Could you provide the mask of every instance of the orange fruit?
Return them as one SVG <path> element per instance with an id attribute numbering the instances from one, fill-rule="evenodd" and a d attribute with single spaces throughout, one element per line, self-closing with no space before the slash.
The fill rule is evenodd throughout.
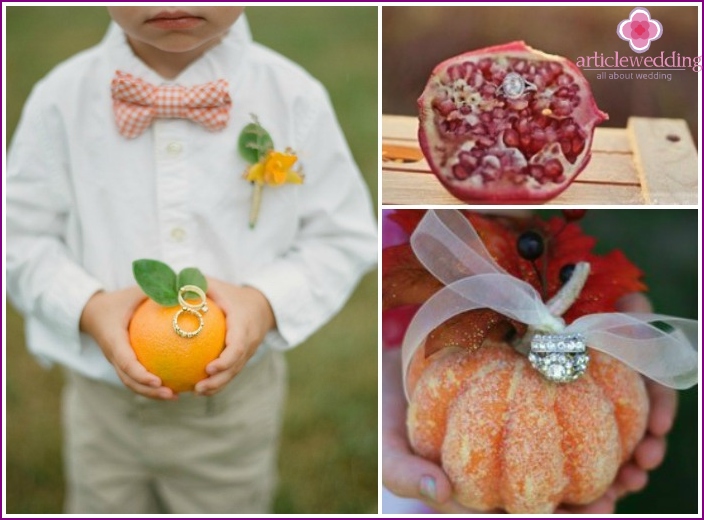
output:
<path id="1" fill-rule="evenodd" d="M 200 311 L 204 322 L 202 330 L 193 338 L 184 338 L 177 334 L 172 325 L 173 316 L 181 309 L 177 306 L 169 307 L 162 306 L 150 299 L 145 300 L 135 311 L 129 324 L 129 334 L 130 342 L 139 362 L 150 372 L 161 378 L 162 384 L 176 392 L 192 391 L 197 382 L 208 377 L 205 369 L 208 364 L 219 356 L 224 347 L 226 327 L 224 313 L 211 299 L 207 298 L 208 312 Z M 185 331 L 195 331 L 199 325 L 198 317 L 188 312 L 182 312 L 178 319 L 179 327 Z"/>

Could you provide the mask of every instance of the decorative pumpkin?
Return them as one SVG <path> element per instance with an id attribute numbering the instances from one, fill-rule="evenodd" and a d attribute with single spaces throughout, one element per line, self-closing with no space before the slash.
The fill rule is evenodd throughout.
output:
<path id="1" fill-rule="evenodd" d="M 524 335 L 527 328 L 489 309 L 477 309 L 457 315 L 436 328 L 416 351 L 406 373 L 409 442 L 416 453 L 441 465 L 453 483 L 456 501 L 477 511 L 501 508 L 511 513 L 551 513 L 560 503 L 587 504 L 600 497 L 613 481 L 621 464 L 628 459 L 645 432 L 649 403 L 641 375 L 606 354 L 589 349 L 590 362 L 585 374 L 574 382 L 562 384 L 546 380 L 508 340 Z M 495 262 L 512 275 L 533 285 L 547 302 L 567 281 L 576 262 L 589 261 L 592 271 L 579 295 L 562 316 L 568 323 L 586 314 L 615 311 L 615 302 L 625 294 L 646 288 L 640 281 L 641 273 L 617 250 L 602 258 L 591 253 L 595 240 L 584 235 L 572 221 L 581 218 L 565 211 L 564 220 L 556 218 L 546 223 L 534 217 L 526 220 L 486 218 L 472 213 L 465 214 Z M 443 286 L 415 257 L 408 243 L 383 250 L 383 309 L 422 304 Z M 424 212 L 400 210 L 394 220 L 411 234 Z M 541 247 L 523 243 L 538 236 Z"/>
<path id="2" fill-rule="evenodd" d="M 512 513 L 549 513 L 560 503 L 587 504 L 600 497 L 613 481 L 620 465 L 630 457 L 635 446 L 644 434 L 648 410 L 648 400 L 641 376 L 607 355 L 593 351 L 586 374 L 571 384 L 557 384 L 546 380 L 533 368 L 525 357 L 506 344 L 494 344 L 471 352 L 465 349 L 442 349 L 429 359 L 412 391 L 408 414 L 409 439 L 414 450 L 420 455 L 441 465 L 454 485 L 456 500 L 468 507 L 480 510 L 502 508 Z"/>

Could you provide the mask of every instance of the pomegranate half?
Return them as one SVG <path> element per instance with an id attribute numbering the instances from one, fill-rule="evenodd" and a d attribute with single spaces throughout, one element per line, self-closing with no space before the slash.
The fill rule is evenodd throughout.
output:
<path id="1" fill-rule="evenodd" d="M 590 150 L 595 126 L 609 117 L 596 106 L 587 80 L 576 66 L 566 58 L 547 54 L 528 47 L 521 41 L 465 53 L 445 61 L 435 68 L 419 100 L 419 143 L 430 167 L 445 187 L 455 196 L 465 201 L 496 203 L 541 202 L 554 197 L 564 190 L 587 164 L 591 156 Z"/>

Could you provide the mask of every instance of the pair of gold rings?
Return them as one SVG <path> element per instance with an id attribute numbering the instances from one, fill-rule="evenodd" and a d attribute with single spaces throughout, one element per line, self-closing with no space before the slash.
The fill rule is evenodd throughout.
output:
<path id="1" fill-rule="evenodd" d="M 180 336 L 186 338 L 192 338 L 198 335 L 204 327 L 204 320 L 201 311 L 204 313 L 208 311 L 205 292 L 200 287 L 193 285 L 185 285 L 178 290 L 178 301 L 181 307 L 173 317 L 172 324 L 174 331 Z M 178 320 L 183 313 L 188 313 L 197 317 L 199 321 L 199 327 L 192 331 L 185 331 L 179 325 Z M 195 293 L 200 299 L 199 304 L 192 304 L 186 301 L 184 297 L 185 293 Z"/>

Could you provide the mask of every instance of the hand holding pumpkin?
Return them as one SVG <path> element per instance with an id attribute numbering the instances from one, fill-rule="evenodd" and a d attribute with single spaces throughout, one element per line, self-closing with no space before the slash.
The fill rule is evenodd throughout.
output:
<path id="1" fill-rule="evenodd" d="M 406 428 L 406 402 L 403 391 L 401 376 L 401 358 L 399 349 L 385 351 L 382 355 L 383 415 L 382 447 L 383 455 L 382 464 L 383 484 L 396 495 L 421 500 L 440 513 L 473 513 L 452 499 L 452 487 L 447 476 L 439 466 L 414 454 L 408 443 Z M 675 416 L 677 400 L 677 393 L 673 390 L 649 381 L 646 384 L 650 401 L 650 409 L 647 434 L 636 446 L 633 457 L 622 465 L 615 481 L 602 496 L 590 504 L 579 506 L 561 506 L 554 512 L 560 514 L 613 514 L 618 500 L 628 494 L 642 490 L 647 483 L 648 472 L 658 467 L 664 458 L 666 446 L 665 438 L 671 427 Z M 650 312 L 650 303 L 641 293 L 634 293 L 621 299 L 616 306 L 625 312 Z M 432 479 L 432 484 L 428 486 L 428 479 Z"/>
<path id="2" fill-rule="evenodd" d="M 382 414 L 383 418 L 382 439 L 382 478 L 384 486 L 398 496 L 422 500 L 435 510 L 444 513 L 473 513 L 452 500 L 452 485 L 443 470 L 435 464 L 413 453 L 408 442 L 406 427 L 406 404 L 401 377 L 401 357 L 399 349 L 383 351 L 382 358 Z"/>
<path id="3" fill-rule="evenodd" d="M 640 281 L 641 273 L 618 252 L 600 258 L 591 252 L 595 240 L 582 235 L 572 222 L 585 214 L 564 210 L 565 224 L 558 221 L 492 222 L 470 213 L 433 213 L 403 212 L 394 218 L 415 239 L 413 249 L 405 244 L 383 250 L 384 310 L 423 304 L 405 336 L 402 380 L 409 398 L 407 444 L 403 436 L 403 420 L 393 413 L 389 429 L 384 431 L 384 465 L 393 460 L 409 466 L 403 471 L 384 470 L 386 487 L 400 494 L 432 497 L 443 503 L 442 508 L 456 511 L 446 492 L 450 481 L 458 502 L 484 510 L 502 506 L 513 512 L 553 512 L 562 501 L 575 504 L 562 512 L 611 513 L 620 494 L 643 487 L 647 479 L 646 470 L 658 465 L 665 450 L 662 438 L 674 416 L 673 399 L 653 399 L 652 416 L 647 416 L 651 397 L 671 395 L 647 388 L 642 377 L 603 352 L 608 352 L 642 372 L 677 389 L 696 384 L 696 322 L 673 318 L 675 333 L 648 324 L 671 317 L 639 313 L 638 298 L 631 314 L 614 313 L 622 296 L 645 288 Z M 573 329 L 598 331 L 589 337 L 591 363 L 588 377 L 566 385 L 547 383 L 529 366 L 541 359 L 531 348 L 530 365 L 524 358 L 526 326 L 533 323 L 541 330 Z M 657 355 L 673 355 L 680 369 L 668 380 L 662 364 L 644 366 L 641 361 L 661 358 L 643 356 L 640 349 L 649 345 L 672 348 Z M 549 361 L 564 364 L 542 373 L 549 379 L 573 368 L 556 354 Z M 625 334 L 625 349 L 623 344 L 598 335 L 604 326 Z M 448 476 L 437 476 L 438 466 L 420 464 L 410 448 L 421 457 L 442 466 Z M 384 413 L 395 400 L 387 397 L 390 391 L 385 388 Z M 657 338 L 662 343 L 635 343 L 647 337 Z M 639 315 L 645 321 L 635 329 L 629 328 Z M 534 307 L 526 300 L 546 302 Z M 554 316 L 565 318 L 562 325 L 554 321 Z M 570 345 L 559 342 L 560 353 Z M 404 473 L 405 482 L 393 478 Z"/>
<path id="4" fill-rule="evenodd" d="M 630 493 L 640 491 L 646 486 L 648 479 L 648 472 L 658 467 L 663 461 L 666 449 L 666 435 L 670 432 L 676 415 L 678 396 L 676 391 L 658 384 L 652 381 L 646 380 L 646 388 L 648 392 L 650 403 L 650 411 L 648 419 L 646 434 L 636 447 L 632 459 L 623 464 L 615 481 L 610 490 L 618 499 Z M 624 312 L 652 312 L 649 300 L 639 293 L 635 293 L 622 298 L 618 303 L 617 308 Z"/>

